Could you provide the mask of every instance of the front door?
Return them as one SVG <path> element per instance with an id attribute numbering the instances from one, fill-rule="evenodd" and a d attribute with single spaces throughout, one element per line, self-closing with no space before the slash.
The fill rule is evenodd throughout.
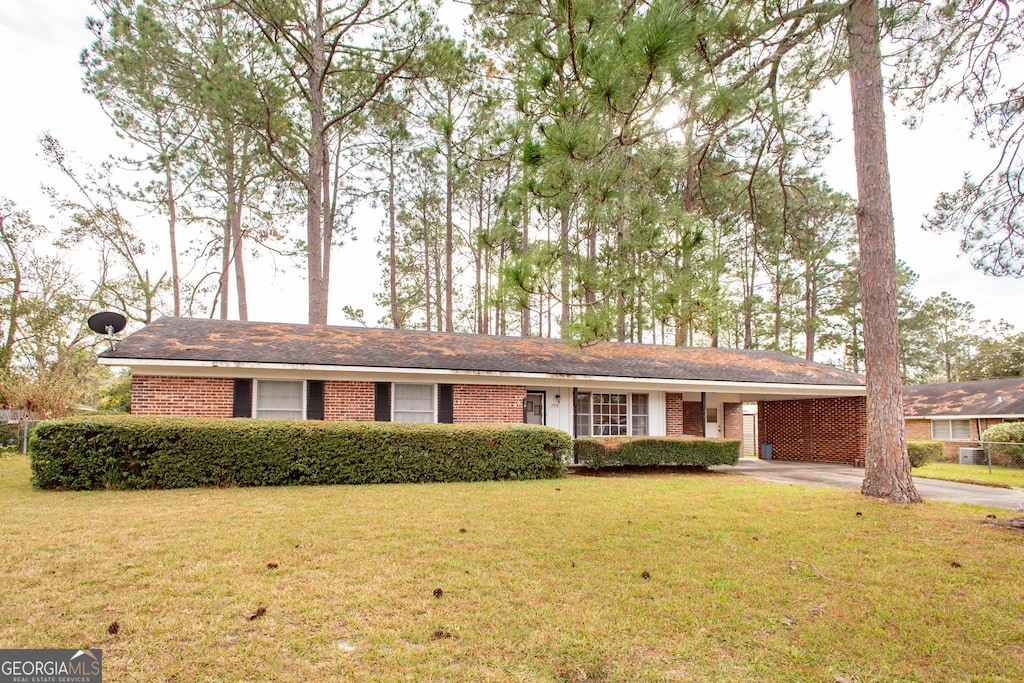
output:
<path id="1" fill-rule="evenodd" d="M 545 425 L 545 393 L 541 392 L 528 392 L 525 397 L 523 403 L 524 423 Z"/>
<path id="2" fill-rule="evenodd" d="M 705 435 L 710 438 L 718 438 L 722 437 L 722 408 L 721 404 L 714 404 L 708 403 L 706 407 L 705 422 Z"/>

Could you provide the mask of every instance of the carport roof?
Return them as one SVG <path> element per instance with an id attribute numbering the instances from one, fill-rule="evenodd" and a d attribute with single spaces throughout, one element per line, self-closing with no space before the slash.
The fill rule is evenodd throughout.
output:
<path id="1" fill-rule="evenodd" d="M 1024 416 L 1024 378 L 1008 378 L 951 383 L 920 385 L 909 385 L 904 388 L 904 400 L 905 416 L 910 417 L 947 416 L 952 417 L 1017 416 Z"/>
<path id="2" fill-rule="evenodd" d="M 522 373 L 544 375 L 756 383 L 863 387 L 863 378 L 851 372 L 777 352 L 715 348 L 685 347 L 603 342 L 580 347 L 555 339 L 514 337 L 383 329 L 163 317 L 118 343 L 115 350 L 100 354 L 106 365 L 152 365 L 164 360 L 176 366 L 206 366 L 212 363 L 261 364 L 272 365 L 409 370 L 433 370 L 495 374 Z"/>

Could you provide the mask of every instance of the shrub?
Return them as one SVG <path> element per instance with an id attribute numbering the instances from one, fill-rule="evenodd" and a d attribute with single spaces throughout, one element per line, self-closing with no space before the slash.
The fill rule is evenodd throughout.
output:
<path id="1" fill-rule="evenodd" d="M 344 484 L 551 478 L 564 475 L 564 462 L 571 450 L 570 436 L 549 427 L 518 425 L 418 425 L 389 423 L 106 416 L 47 421 L 37 427 L 30 444 L 34 486 L 49 489 L 131 489 L 304 484 Z"/>
<path id="2" fill-rule="evenodd" d="M 1024 422 L 1005 422 L 988 427 L 983 433 L 981 439 L 986 444 L 986 448 L 990 449 L 992 464 L 1020 467 L 1024 467 Z M 987 442 L 999 442 L 989 446 Z"/>
<path id="3" fill-rule="evenodd" d="M 592 468 L 621 465 L 632 466 L 647 466 L 668 464 L 706 466 L 724 464 L 735 465 L 740 455 L 741 441 L 735 440 L 705 438 L 653 437 L 615 437 L 611 438 L 579 438 L 574 441 L 574 461 Z"/>
<path id="4" fill-rule="evenodd" d="M 14 424 L 10 424 L 5 421 L 0 421 L 0 450 L 16 451 L 19 443 L 19 433 L 20 425 Z"/>
<path id="5" fill-rule="evenodd" d="M 940 459 L 944 453 L 944 447 L 942 443 L 937 441 L 907 441 L 907 447 L 911 465 L 914 468 L 920 467 L 931 461 Z"/>

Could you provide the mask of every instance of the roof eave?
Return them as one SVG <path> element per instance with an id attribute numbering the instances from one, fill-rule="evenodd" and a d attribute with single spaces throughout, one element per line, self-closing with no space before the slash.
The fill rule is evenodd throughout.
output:
<path id="1" fill-rule="evenodd" d="M 1007 413 L 995 414 L 991 413 L 979 414 L 967 413 L 969 414 L 910 414 L 906 415 L 906 419 L 928 419 L 932 420 L 939 419 L 1000 419 L 1011 418 L 1024 419 L 1024 413 Z"/>
<path id="2" fill-rule="evenodd" d="M 772 393 L 798 396 L 824 393 L 845 396 L 866 396 L 866 388 L 862 385 L 727 381 L 706 379 L 676 379 L 588 375 L 418 368 L 353 366 L 222 361 L 148 359 L 127 359 L 101 356 L 98 361 L 103 365 L 145 368 L 152 374 L 180 374 L 180 369 L 191 368 L 207 371 L 228 370 L 244 370 L 270 372 L 299 372 L 351 376 L 355 375 L 374 376 L 414 375 L 434 378 L 447 377 L 484 380 L 489 379 L 540 381 L 556 385 L 561 383 L 638 384 L 695 391 L 711 386 L 721 390 Z"/>

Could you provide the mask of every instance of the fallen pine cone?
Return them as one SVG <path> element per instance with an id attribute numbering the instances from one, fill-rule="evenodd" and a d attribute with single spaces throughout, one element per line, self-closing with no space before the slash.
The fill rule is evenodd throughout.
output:
<path id="1" fill-rule="evenodd" d="M 266 607 L 261 606 L 251 615 L 246 618 L 251 621 L 261 618 L 265 615 L 267 610 Z"/>
<path id="2" fill-rule="evenodd" d="M 116 619 L 108 626 L 107 630 L 108 634 L 113 635 L 118 635 L 120 628 L 120 624 Z"/>
<path id="3" fill-rule="evenodd" d="M 274 562 L 271 562 L 267 563 L 267 568 L 270 569 L 276 569 L 279 567 L 278 563 Z"/>
<path id="4" fill-rule="evenodd" d="M 434 631 L 432 635 L 432 639 L 436 640 L 445 639 L 450 639 L 454 636 L 448 631 L 439 629 Z"/>
<path id="5" fill-rule="evenodd" d="M 440 587 L 433 589 L 433 596 L 436 598 L 440 598 L 443 596 L 444 592 Z"/>
<path id="6" fill-rule="evenodd" d="M 641 578 L 645 580 L 649 580 L 650 578 L 650 573 L 647 571 L 643 571 L 641 574 Z"/>

